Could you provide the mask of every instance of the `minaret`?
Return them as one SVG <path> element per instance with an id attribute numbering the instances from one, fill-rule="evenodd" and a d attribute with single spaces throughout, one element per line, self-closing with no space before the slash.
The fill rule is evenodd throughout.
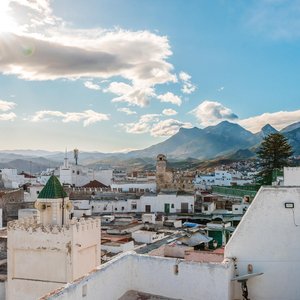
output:
<path id="1" fill-rule="evenodd" d="M 40 221 L 44 226 L 49 225 L 64 225 L 69 224 L 70 220 L 70 212 L 72 208 L 72 204 L 62 186 L 56 176 L 52 175 L 43 189 L 39 194 L 38 199 L 35 204 L 36 209 L 38 209 L 40 213 Z"/>
<path id="2" fill-rule="evenodd" d="M 39 218 L 35 219 L 31 218 L 22 219 L 9 222 L 7 227 L 8 245 L 8 259 L 7 300 L 26 300 L 39 299 L 50 292 L 69 282 L 76 280 L 97 267 L 100 263 L 100 249 L 101 231 L 99 219 L 70 219 L 70 215 L 72 208 L 71 202 L 59 181 L 55 176 L 51 176 L 47 183 L 39 195 L 35 205 L 39 212 Z"/>
<path id="3" fill-rule="evenodd" d="M 63 164 L 64 169 L 68 169 L 69 167 L 67 153 L 67 149 L 66 147 L 64 161 L 64 166 Z"/>

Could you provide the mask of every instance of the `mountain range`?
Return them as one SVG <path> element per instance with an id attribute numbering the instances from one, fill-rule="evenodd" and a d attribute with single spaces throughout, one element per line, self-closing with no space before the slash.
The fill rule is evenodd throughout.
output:
<path id="1" fill-rule="evenodd" d="M 275 128 L 268 124 L 263 127 L 260 132 L 254 134 L 237 124 L 226 121 L 224 121 L 214 126 L 210 126 L 202 129 L 195 127 L 190 129 L 182 128 L 174 135 L 162 142 L 141 150 L 137 150 L 125 153 L 79 152 L 79 164 L 102 167 L 108 165 L 112 166 L 121 165 L 123 166 L 154 165 L 156 156 L 161 153 L 165 154 L 173 163 L 185 160 L 187 165 L 192 161 L 194 162 L 206 160 L 215 159 L 219 157 L 238 160 L 253 157 L 263 138 L 272 133 L 278 132 Z M 8 150 L 4 151 L 0 151 L 0 168 L 7 167 L 16 168 L 20 171 L 35 172 L 51 167 L 59 166 L 62 162 L 66 154 L 62 152 L 53 152 L 41 150 Z M 288 140 L 292 146 L 295 155 L 300 155 L 300 121 L 286 127 L 280 131 Z M 73 154 L 70 150 L 67 154 L 70 160 L 73 161 Z"/>

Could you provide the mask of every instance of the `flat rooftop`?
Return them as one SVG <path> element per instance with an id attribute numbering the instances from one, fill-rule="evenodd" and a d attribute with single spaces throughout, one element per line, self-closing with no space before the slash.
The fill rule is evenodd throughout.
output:
<path id="1" fill-rule="evenodd" d="M 145 293 L 131 290 L 127 292 L 120 298 L 117 300 L 179 300 L 181 299 L 168 298 L 161 296 Z"/>

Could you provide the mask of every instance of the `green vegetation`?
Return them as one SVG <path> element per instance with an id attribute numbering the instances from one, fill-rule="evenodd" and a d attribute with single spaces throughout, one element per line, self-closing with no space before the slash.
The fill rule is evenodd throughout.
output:
<path id="1" fill-rule="evenodd" d="M 277 169 L 280 170 L 285 166 L 289 166 L 289 159 L 293 153 L 292 148 L 287 139 L 282 134 L 278 133 L 273 133 L 264 138 L 257 153 L 257 154 L 261 161 L 261 166 L 262 168 L 257 177 L 257 183 L 264 185 L 268 185 L 272 184 L 272 180 L 273 170 Z"/>

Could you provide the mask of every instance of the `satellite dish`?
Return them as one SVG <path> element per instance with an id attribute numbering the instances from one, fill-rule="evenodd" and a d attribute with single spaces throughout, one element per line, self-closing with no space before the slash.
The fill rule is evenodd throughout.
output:
<path id="1" fill-rule="evenodd" d="M 71 201 L 68 201 L 65 206 L 65 207 L 67 211 L 71 211 L 73 209 L 73 205 Z"/>
<path id="2" fill-rule="evenodd" d="M 35 208 L 41 212 L 45 210 L 46 210 L 47 207 L 45 203 L 39 202 L 35 202 Z"/>

